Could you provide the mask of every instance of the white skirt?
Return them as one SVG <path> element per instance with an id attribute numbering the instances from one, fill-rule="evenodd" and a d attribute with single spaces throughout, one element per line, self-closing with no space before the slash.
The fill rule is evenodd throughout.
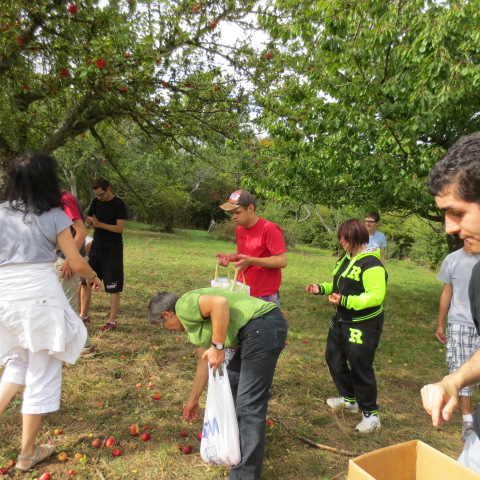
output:
<path id="1" fill-rule="evenodd" d="M 49 354 L 63 361 L 73 364 L 81 354 L 87 335 L 86 329 L 78 314 L 71 308 L 62 289 L 52 263 L 34 263 L 29 264 L 12 264 L 0 266 L 0 365 L 5 363 L 14 348 L 18 347 L 35 352 L 42 350 L 48 350 Z"/>

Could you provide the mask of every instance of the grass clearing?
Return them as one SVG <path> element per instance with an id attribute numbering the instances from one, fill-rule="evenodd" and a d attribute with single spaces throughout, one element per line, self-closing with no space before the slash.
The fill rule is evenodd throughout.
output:
<path id="1" fill-rule="evenodd" d="M 109 297 L 104 293 L 93 296 L 89 330 L 97 349 L 97 355 L 80 359 L 75 366 L 65 366 L 61 410 L 45 416 L 39 440 L 57 443 L 57 452 L 66 451 L 70 459 L 62 463 L 54 457 L 31 472 L 22 474 L 10 469 L 6 478 L 35 479 L 48 470 L 55 479 L 65 478 L 68 470 L 75 469 L 74 479 L 118 479 L 199 480 L 228 478 L 228 468 L 204 465 L 199 455 L 199 442 L 196 437 L 202 426 L 201 418 L 193 424 L 183 424 L 181 410 L 190 388 L 196 363 L 196 348 L 187 342 L 185 334 L 165 331 L 148 324 L 147 305 L 151 295 L 160 290 L 171 290 L 180 293 L 209 285 L 215 270 L 215 252 L 234 252 L 235 245 L 213 239 L 207 233 L 187 230 L 169 234 L 158 233 L 145 225 L 129 222 L 124 236 L 126 283 L 121 302 L 120 327 L 117 331 L 99 332 L 109 312 Z M 347 413 L 332 413 L 323 401 L 337 394 L 324 360 L 327 327 L 333 311 L 326 298 L 305 294 L 307 282 L 329 280 L 336 259 L 327 252 L 302 246 L 290 253 L 281 291 L 282 308 L 289 324 L 288 344 L 279 361 L 268 416 L 274 423 L 269 426 L 263 480 L 336 480 L 345 478 L 348 466 L 346 457 L 311 447 L 298 438 L 303 436 L 322 444 L 359 454 L 404 441 L 420 439 L 452 457 L 457 458 L 462 448 L 460 442 L 461 418 L 459 412 L 451 423 L 436 431 L 422 407 L 419 392 L 422 385 L 440 378 L 447 373 L 444 348 L 434 337 L 436 315 L 441 286 L 433 272 L 406 262 L 387 261 L 389 280 L 385 304 L 386 320 L 375 363 L 379 388 L 379 401 L 382 429 L 373 435 L 359 436 L 352 433 L 361 416 Z M 15 458 L 20 444 L 21 420 L 19 394 L 9 406 L 0 423 L 0 466 Z M 93 438 L 113 436 L 122 452 L 121 457 L 113 457 L 109 448 L 91 448 Z M 128 433 L 132 423 L 149 427 L 152 439 L 146 443 Z M 178 453 L 177 444 L 193 445 L 193 455 Z M 86 455 L 82 460 L 73 460 L 77 452 Z M 55 436 L 54 429 L 60 429 L 64 432 Z M 187 430 L 187 438 L 180 435 L 182 430 Z"/>

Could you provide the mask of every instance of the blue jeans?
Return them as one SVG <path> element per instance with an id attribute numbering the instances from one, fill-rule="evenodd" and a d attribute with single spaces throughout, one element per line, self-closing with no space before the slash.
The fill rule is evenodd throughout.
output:
<path id="1" fill-rule="evenodd" d="M 287 324 L 279 308 L 276 308 L 262 316 L 251 320 L 239 331 L 239 342 L 240 346 L 227 368 L 239 425 L 241 452 L 241 462 L 230 470 L 229 480 L 260 480 L 264 454 L 266 417 L 269 394 L 278 358 L 285 345 L 287 333 Z"/>

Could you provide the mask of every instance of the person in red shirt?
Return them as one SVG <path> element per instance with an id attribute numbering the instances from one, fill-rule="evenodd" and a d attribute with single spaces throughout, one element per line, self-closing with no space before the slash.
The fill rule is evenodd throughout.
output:
<path id="1" fill-rule="evenodd" d="M 257 216 L 255 197 L 249 192 L 245 190 L 238 190 L 233 192 L 227 202 L 219 207 L 230 213 L 236 226 L 236 234 L 237 252 L 230 254 L 220 253 L 216 255 L 220 265 L 226 266 L 233 261 L 235 268 L 239 268 L 246 284 L 250 286 L 251 296 L 275 303 L 280 304 L 279 290 L 282 279 L 281 269 L 286 267 L 287 259 L 286 244 L 281 230 L 276 224 Z"/>

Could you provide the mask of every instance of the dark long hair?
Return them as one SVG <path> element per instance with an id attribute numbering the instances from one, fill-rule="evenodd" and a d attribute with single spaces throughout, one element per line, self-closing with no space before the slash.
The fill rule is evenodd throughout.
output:
<path id="1" fill-rule="evenodd" d="M 14 159 L 10 173 L 8 188 L 8 196 L 9 202 L 12 208 L 19 211 L 39 215 L 53 208 L 61 206 L 61 201 L 60 184 L 56 173 L 57 165 L 55 159 L 47 155 L 40 153 L 29 153 L 18 156 Z"/>
<path id="2" fill-rule="evenodd" d="M 369 233 L 364 224 L 361 220 L 357 219 L 350 219 L 341 223 L 338 228 L 337 237 L 339 241 L 342 237 L 349 242 L 351 251 L 354 251 L 361 246 L 369 242 Z"/>

